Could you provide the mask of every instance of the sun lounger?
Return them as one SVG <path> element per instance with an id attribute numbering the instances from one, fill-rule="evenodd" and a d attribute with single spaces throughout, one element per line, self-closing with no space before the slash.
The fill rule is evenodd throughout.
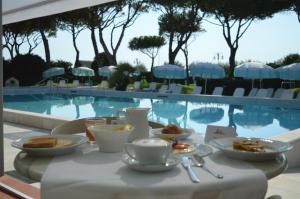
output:
<path id="1" fill-rule="evenodd" d="M 79 84 L 79 80 L 73 80 L 72 87 L 79 87 L 80 83 Z"/>
<path id="2" fill-rule="evenodd" d="M 298 92 L 298 94 L 296 98 L 294 99 L 299 100 L 300 100 L 300 92 Z"/>
<path id="3" fill-rule="evenodd" d="M 48 80 L 46 86 L 49 87 L 53 87 L 53 81 L 52 80 Z"/>
<path id="4" fill-rule="evenodd" d="M 109 89 L 109 85 L 107 81 L 105 80 L 103 80 L 98 87 L 100 89 Z"/>
<path id="5" fill-rule="evenodd" d="M 282 92 L 283 94 L 284 89 L 280 88 L 278 88 L 275 92 L 273 98 L 281 98 Z"/>
<path id="6" fill-rule="evenodd" d="M 234 97 L 243 97 L 245 92 L 245 89 L 243 88 L 236 88 L 233 94 Z"/>
<path id="7" fill-rule="evenodd" d="M 255 97 L 258 91 L 258 89 L 256 88 L 252 88 L 248 95 L 248 97 Z"/>
<path id="8" fill-rule="evenodd" d="M 168 90 L 166 90 L 166 93 L 173 93 L 177 94 L 181 93 L 181 87 L 180 87 L 173 83 L 172 85 L 171 83 Z"/>
<path id="9" fill-rule="evenodd" d="M 152 92 L 156 91 L 156 82 L 151 82 L 149 86 L 149 88 L 146 88 L 142 90 Z"/>
<path id="10" fill-rule="evenodd" d="M 267 91 L 267 96 L 265 97 L 271 98 L 273 95 L 274 89 L 272 88 L 268 88 Z"/>
<path id="11" fill-rule="evenodd" d="M 267 97 L 269 92 L 268 89 L 267 89 L 262 88 L 258 90 L 255 96 L 256 97 L 260 98 L 264 98 Z"/>
<path id="12" fill-rule="evenodd" d="M 60 80 L 59 83 L 58 87 L 66 87 L 66 81 L 64 80 Z"/>
<path id="13" fill-rule="evenodd" d="M 167 89 L 167 85 L 162 85 L 160 89 L 159 88 L 159 93 L 166 93 Z"/>
<path id="14" fill-rule="evenodd" d="M 192 94 L 201 94 L 202 90 L 202 87 L 200 86 L 195 86 L 193 90 Z"/>
<path id="15" fill-rule="evenodd" d="M 222 95 L 223 93 L 223 88 L 221 87 L 215 87 L 214 91 L 213 91 L 212 95 Z"/>
<path id="16" fill-rule="evenodd" d="M 294 95 L 294 92 L 290 90 L 283 90 L 282 94 L 280 98 L 281 99 L 285 99 L 285 100 L 289 99 L 293 99 Z"/>
<path id="17" fill-rule="evenodd" d="M 141 84 L 140 81 L 135 81 L 134 84 L 134 89 L 135 91 L 139 91 L 140 89 Z"/>

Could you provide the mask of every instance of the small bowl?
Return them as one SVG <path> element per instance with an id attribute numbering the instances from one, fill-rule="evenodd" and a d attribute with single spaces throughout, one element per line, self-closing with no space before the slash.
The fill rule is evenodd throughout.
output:
<path id="1" fill-rule="evenodd" d="M 99 151 L 107 153 L 115 153 L 120 152 L 123 150 L 125 143 L 129 142 L 128 141 L 128 138 L 131 132 L 133 131 L 134 127 L 130 125 L 126 124 L 121 124 L 123 125 L 110 125 L 92 126 L 88 127 L 88 130 L 92 133 L 96 140 L 96 142 L 99 147 Z"/>

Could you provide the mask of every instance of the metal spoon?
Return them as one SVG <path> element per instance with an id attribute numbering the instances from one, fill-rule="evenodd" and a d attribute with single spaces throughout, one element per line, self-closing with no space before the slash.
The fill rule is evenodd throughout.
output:
<path id="1" fill-rule="evenodd" d="M 196 166 L 202 168 L 215 177 L 219 179 L 223 179 L 223 175 L 216 173 L 212 171 L 205 166 L 205 163 L 203 159 L 202 160 L 202 157 L 200 161 L 193 156 L 188 157 L 193 161 L 195 167 Z"/>

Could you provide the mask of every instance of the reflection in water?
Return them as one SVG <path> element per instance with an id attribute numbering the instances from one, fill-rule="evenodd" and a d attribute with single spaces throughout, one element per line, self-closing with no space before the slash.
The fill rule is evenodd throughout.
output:
<path id="1" fill-rule="evenodd" d="M 94 103 L 95 99 L 95 97 L 91 96 L 75 96 L 72 101 L 72 104 L 76 105 L 75 106 L 76 114 L 76 118 L 80 118 L 80 113 L 79 106 L 90 104 Z"/>
<path id="2" fill-rule="evenodd" d="M 216 125 L 236 127 L 239 135 L 247 137 L 253 136 L 258 137 L 269 137 L 283 133 L 289 130 L 300 128 L 300 110 L 268 107 L 264 106 L 248 106 L 222 104 L 217 106 L 213 103 L 178 101 L 173 100 L 157 99 L 118 98 L 97 96 L 95 97 L 91 96 L 51 94 L 42 95 L 16 95 L 12 96 L 4 95 L 4 108 L 9 108 L 23 111 L 27 111 L 73 119 L 78 118 L 101 116 L 114 116 L 116 111 L 130 107 L 147 107 L 152 108 L 148 116 L 150 120 L 156 122 L 164 124 L 175 124 L 182 127 L 193 128 L 200 133 L 205 132 L 206 125 L 213 123 L 217 123 Z"/>
<path id="3" fill-rule="evenodd" d="M 233 116 L 233 120 L 235 124 L 243 127 L 249 129 L 254 130 L 268 125 L 273 123 L 273 110 L 267 107 L 255 106 L 244 106 L 243 111 L 244 112 L 239 113 L 235 113 Z"/>
<path id="4" fill-rule="evenodd" d="M 279 121 L 280 126 L 287 129 L 291 130 L 295 129 L 300 128 L 300 112 L 295 110 L 289 109 L 282 110 L 278 109 L 275 116 Z"/>
<path id="5" fill-rule="evenodd" d="M 195 109 L 190 112 L 190 119 L 198 123 L 204 124 L 208 124 L 220 121 L 224 116 L 224 111 L 222 108 L 214 107 L 202 107 L 204 108 Z"/>
<path id="6" fill-rule="evenodd" d="M 160 100 L 153 102 L 151 99 L 151 102 L 152 110 L 159 120 L 160 116 L 162 118 L 168 119 L 168 124 L 174 124 L 180 126 L 180 122 L 177 119 L 182 116 L 184 116 L 185 121 L 186 120 L 187 108 L 187 102 L 183 105 L 176 101 L 172 100 Z"/>

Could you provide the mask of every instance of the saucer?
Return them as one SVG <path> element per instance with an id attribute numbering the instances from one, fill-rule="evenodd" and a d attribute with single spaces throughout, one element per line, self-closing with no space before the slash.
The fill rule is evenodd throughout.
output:
<path id="1" fill-rule="evenodd" d="M 138 171 L 151 173 L 152 172 L 160 172 L 167 171 L 174 168 L 175 167 L 181 162 L 181 159 L 177 157 L 173 156 L 170 156 L 165 164 L 153 164 L 155 165 L 142 164 L 128 156 L 129 155 L 125 154 L 122 157 L 122 161 L 129 167 L 134 170 Z"/>

